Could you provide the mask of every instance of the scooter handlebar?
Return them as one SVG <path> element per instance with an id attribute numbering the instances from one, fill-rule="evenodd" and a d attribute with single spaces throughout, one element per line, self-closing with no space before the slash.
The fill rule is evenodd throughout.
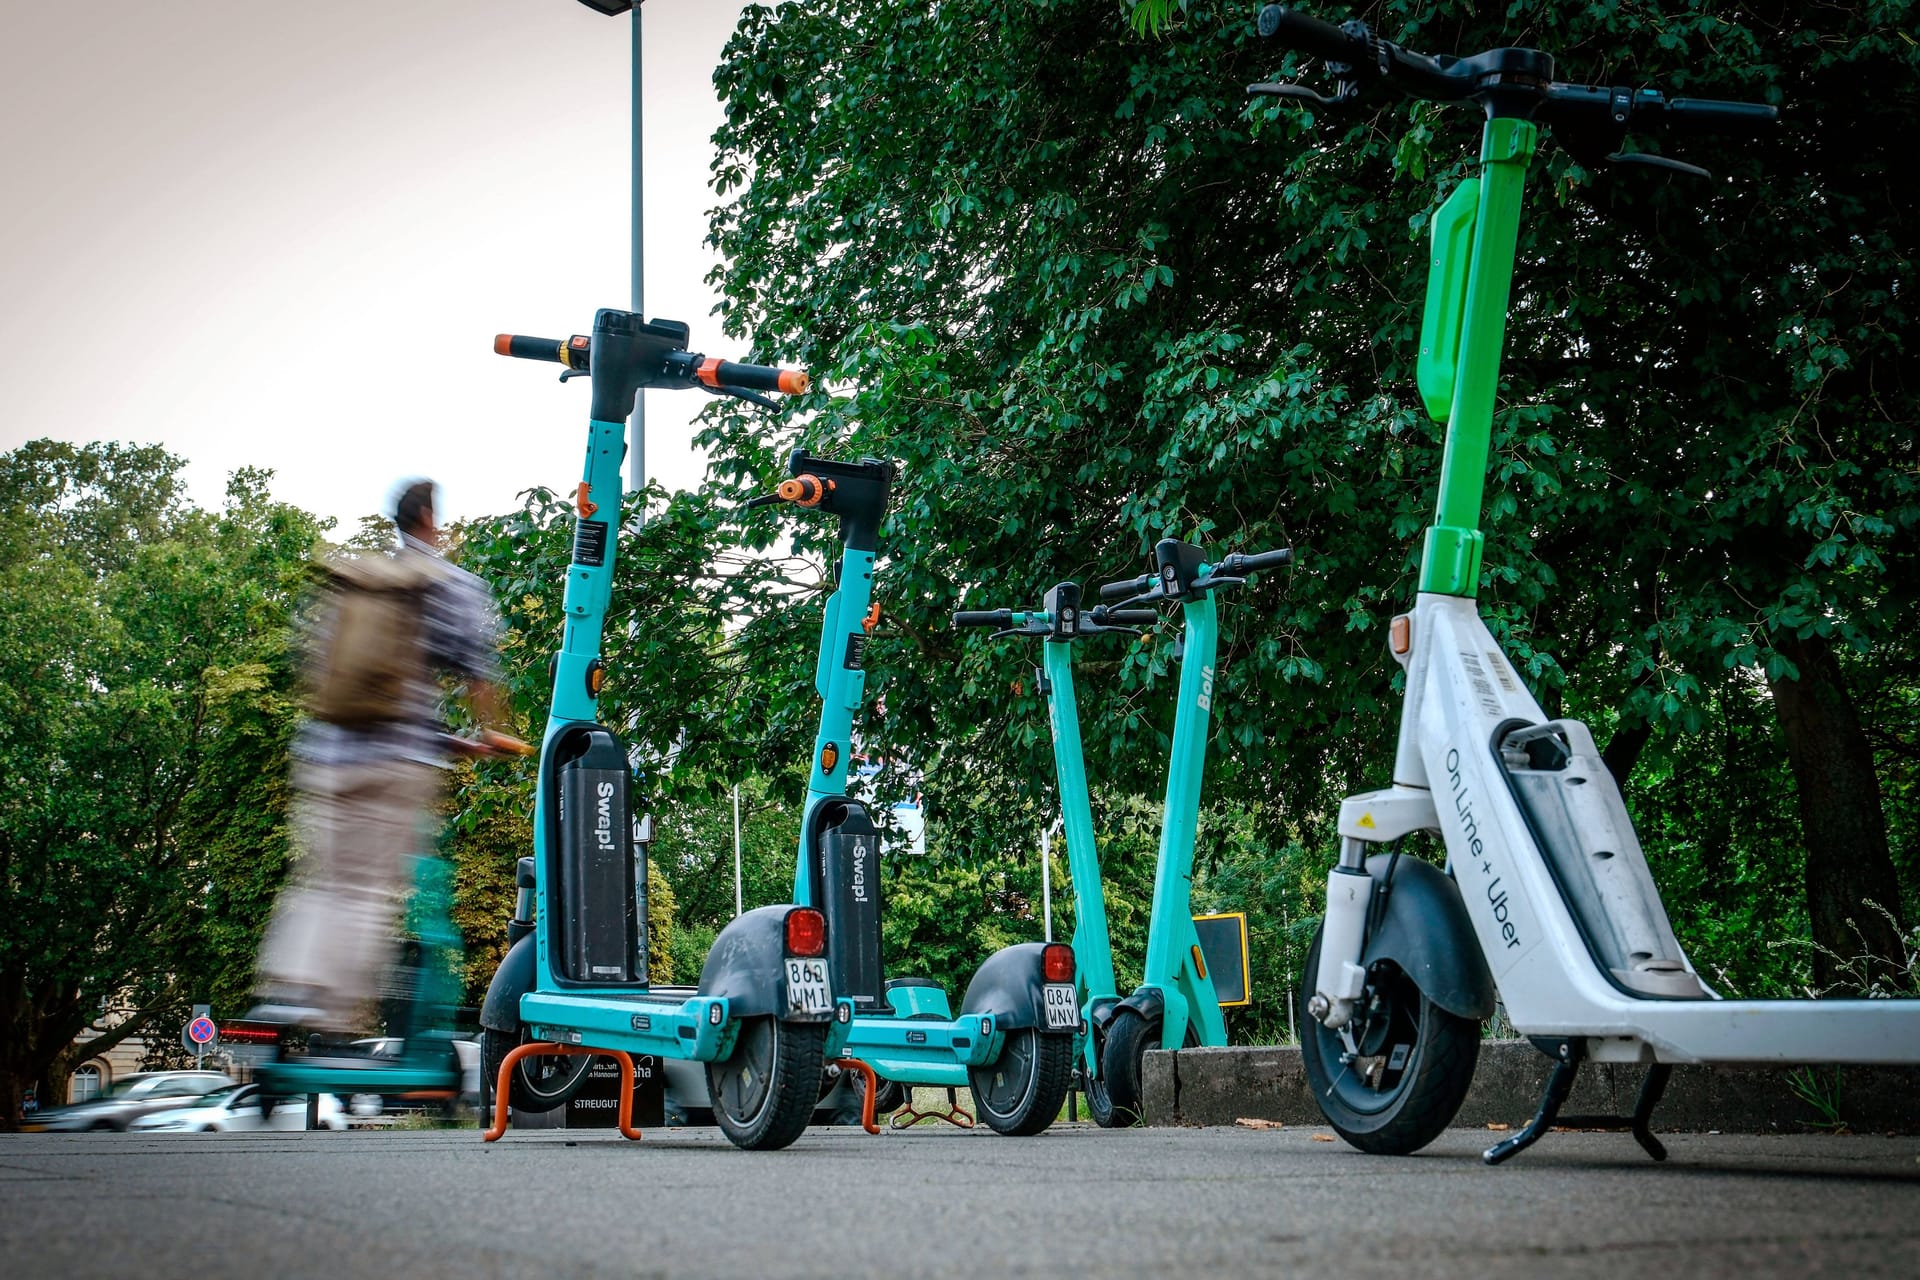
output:
<path id="1" fill-rule="evenodd" d="M 1158 580 L 1155 574 L 1143 574 L 1135 578 L 1124 581 L 1102 584 L 1098 593 L 1101 599 L 1109 601 L 1123 599 L 1138 595 L 1149 589 Z"/>
<path id="2" fill-rule="evenodd" d="M 1230 554 L 1216 569 L 1216 573 L 1228 576 L 1238 576 L 1242 574 L 1285 565 L 1291 562 L 1292 556 L 1291 548 L 1282 548 L 1266 552 Z"/>
<path id="3" fill-rule="evenodd" d="M 1136 609 L 1107 609 L 1103 607 L 1095 609 L 1092 619 L 1097 625 L 1112 626 L 1135 626 L 1150 627 L 1158 624 L 1162 616 L 1156 610 L 1144 608 Z"/>
<path id="4" fill-rule="evenodd" d="M 1258 19 L 1258 32 L 1263 37 L 1276 39 L 1285 46 L 1328 61 L 1358 63 L 1368 57 L 1368 43 L 1365 38 L 1352 34 L 1335 25 L 1285 6 L 1269 5 L 1261 9 Z"/>
<path id="5" fill-rule="evenodd" d="M 514 358 L 539 360 L 567 364 L 568 341 L 503 333 L 495 336 L 494 349 L 497 354 Z"/>
<path id="6" fill-rule="evenodd" d="M 811 377 L 803 371 L 782 369 L 777 367 L 721 360 L 717 358 L 702 358 L 693 375 L 700 383 L 716 389 L 729 388 L 752 391 L 804 394 L 811 388 Z"/>
<path id="7" fill-rule="evenodd" d="M 1004 627 L 1012 625 L 1012 612 L 1009 608 L 984 611 L 956 611 L 952 617 L 953 628 L 972 627 Z"/>

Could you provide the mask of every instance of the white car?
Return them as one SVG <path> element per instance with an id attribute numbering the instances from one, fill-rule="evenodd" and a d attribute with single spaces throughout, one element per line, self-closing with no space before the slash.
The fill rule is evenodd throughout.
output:
<path id="1" fill-rule="evenodd" d="M 237 1085 L 205 1096 L 192 1105 L 153 1113 L 133 1121 L 129 1132 L 230 1132 L 270 1130 L 304 1130 L 306 1121 L 307 1099 L 303 1094 L 288 1098 L 275 1107 L 269 1122 L 262 1124 L 257 1085 Z M 338 1131 L 347 1128 L 347 1115 L 333 1094 L 320 1094 L 318 1116 L 320 1127 Z"/>

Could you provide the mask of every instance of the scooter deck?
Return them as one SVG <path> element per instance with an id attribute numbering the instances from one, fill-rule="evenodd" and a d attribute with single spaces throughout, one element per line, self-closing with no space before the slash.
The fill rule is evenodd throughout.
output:
<path id="1" fill-rule="evenodd" d="M 968 1067 L 984 1065 L 996 1056 L 998 1035 L 992 1014 L 964 1014 L 952 1019 L 855 1014 L 847 1037 L 844 1054 L 866 1062 L 882 1077 L 904 1084 L 963 1087 L 968 1084 Z"/>
<path id="2" fill-rule="evenodd" d="M 532 1039 L 669 1058 L 709 1062 L 722 1058 L 731 1048 L 735 1026 L 727 997 L 699 995 L 693 987 L 656 987 L 582 993 L 535 991 L 521 997 L 520 1018 Z M 818 1019 L 828 1027 L 828 1053 L 837 1056 L 845 1022 L 826 1015 Z"/>

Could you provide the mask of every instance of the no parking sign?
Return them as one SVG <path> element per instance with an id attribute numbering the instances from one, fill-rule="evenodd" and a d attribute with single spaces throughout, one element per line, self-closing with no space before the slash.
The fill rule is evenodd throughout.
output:
<path id="1" fill-rule="evenodd" d="M 198 1054 L 203 1053 L 218 1043 L 218 1028 L 210 1016 L 210 1005 L 194 1005 L 189 1022 L 183 1027 L 182 1036 L 183 1047 Z"/>

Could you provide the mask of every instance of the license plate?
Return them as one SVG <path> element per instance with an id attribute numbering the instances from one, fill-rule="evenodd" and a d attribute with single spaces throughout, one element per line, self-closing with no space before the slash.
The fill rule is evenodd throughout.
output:
<path id="1" fill-rule="evenodd" d="M 1077 1029 L 1080 1019 L 1075 986 L 1068 984 L 1045 984 L 1044 989 L 1044 1003 L 1048 1030 Z"/>
<path id="2" fill-rule="evenodd" d="M 798 959 L 790 958 L 786 960 L 787 1005 L 790 1013 L 829 1015 L 834 1011 L 828 983 L 827 963 L 825 959 Z"/>

